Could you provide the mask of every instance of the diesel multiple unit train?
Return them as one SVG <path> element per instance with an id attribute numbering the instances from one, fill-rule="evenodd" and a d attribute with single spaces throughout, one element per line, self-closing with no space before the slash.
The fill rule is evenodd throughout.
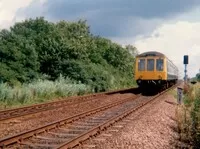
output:
<path id="1" fill-rule="evenodd" d="M 167 88 L 173 84 L 174 84 L 177 82 L 178 78 L 178 68 L 163 54 L 159 52 L 154 51 L 150 51 L 138 55 L 136 58 L 135 75 L 135 79 L 138 85 L 141 89 L 147 89 L 164 88 L 162 87 Z"/>

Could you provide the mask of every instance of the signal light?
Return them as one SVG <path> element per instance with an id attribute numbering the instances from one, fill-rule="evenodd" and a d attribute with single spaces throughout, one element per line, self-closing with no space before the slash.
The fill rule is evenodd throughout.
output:
<path id="1" fill-rule="evenodd" d="M 188 55 L 184 55 L 184 59 L 183 63 L 185 64 L 189 64 L 188 63 L 189 58 Z"/>

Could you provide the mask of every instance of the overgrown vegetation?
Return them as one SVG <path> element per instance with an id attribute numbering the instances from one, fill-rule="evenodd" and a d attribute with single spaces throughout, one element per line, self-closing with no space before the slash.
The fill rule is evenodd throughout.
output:
<path id="1" fill-rule="evenodd" d="M 200 81 L 200 73 L 196 74 L 196 79 L 199 83 Z"/>
<path id="2" fill-rule="evenodd" d="M 193 86 L 192 85 L 187 87 L 187 90 L 185 91 L 184 100 L 184 104 L 180 106 L 177 112 L 178 112 L 178 126 L 180 134 L 180 141 L 181 141 L 194 148 L 199 148 L 200 144 L 200 84 L 197 84 Z"/>
<path id="3" fill-rule="evenodd" d="M 57 97 L 65 97 L 70 96 L 81 95 L 85 93 L 89 93 L 92 92 L 92 91 L 90 87 L 83 84 L 78 84 L 72 81 L 68 78 L 63 78 L 61 75 L 57 80 L 53 81 L 45 80 L 40 80 L 27 84 L 26 83 L 22 85 L 18 86 L 11 87 L 6 83 L 1 83 L 0 86 L 0 100 L 1 106 L 0 108 L 6 108 L 6 106 L 12 107 L 13 106 L 18 106 L 31 104 L 38 103 L 46 101 L 48 101 Z"/>
<path id="4" fill-rule="evenodd" d="M 2 90 L 9 90 L 9 94 L 13 96 L 16 86 L 19 86 L 23 88 L 26 86 L 30 86 L 36 83 L 38 85 L 38 80 L 46 80 L 41 84 L 56 84 L 55 80 L 62 74 L 63 77 L 70 79 L 90 87 L 95 92 L 99 92 L 114 89 L 129 87 L 134 85 L 133 76 L 134 78 L 134 57 L 138 52 L 135 47 L 128 45 L 124 48 L 110 40 L 98 36 L 94 36 L 90 31 L 86 21 L 70 22 L 62 21 L 55 23 L 50 22 L 41 17 L 42 18 L 30 19 L 17 23 L 8 30 L 4 29 L 0 31 L 0 78 L 1 88 L 6 88 Z M 9 103 L 12 100 L 10 96 L 8 100 Z M 5 100 L 5 98 L 0 97 L 0 100 Z M 68 84 L 65 82 L 61 85 Z M 22 100 L 28 100 L 28 98 Z"/>

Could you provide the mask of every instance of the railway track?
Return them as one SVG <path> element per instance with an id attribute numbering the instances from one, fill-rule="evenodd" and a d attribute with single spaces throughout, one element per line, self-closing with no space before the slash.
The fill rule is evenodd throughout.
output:
<path id="1" fill-rule="evenodd" d="M 122 101 L 118 101 L 114 103 L 94 109 L 88 111 L 56 122 L 50 123 L 44 126 L 25 132 L 10 137 L 4 138 L 0 140 L 0 148 L 5 148 L 14 145 L 15 147 L 26 148 L 69 148 L 73 147 L 92 136 L 97 134 L 104 129 L 119 120 L 136 110 L 152 101 L 166 92 L 167 90 L 159 94 L 151 97 L 146 97 L 139 95 L 134 98 L 127 98 Z"/>
<path id="2" fill-rule="evenodd" d="M 137 90 L 134 88 L 129 88 L 131 89 L 113 91 L 101 93 L 86 95 L 82 96 L 68 97 L 67 99 L 63 100 L 56 101 L 40 104 L 35 104 L 35 105 L 18 108 L 5 110 L 1 110 L 0 113 L 0 122 L 7 120 L 11 120 L 12 119 L 21 117 L 38 113 L 55 109 L 61 108 L 63 107 L 86 102 L 100 98 L 108 96 L 108 95 L 123 92 L 129 90 Z"/>
<path id="3" fill-rule="evenodd" d="M 62 126 L 73 122 L 81 119 L 88 116 L 99 112 L 109 108 L 114 107 L 121 104 L 122 103 L 127 101 L 133 99 L 132 97 L 121 101 L 116 101 L 118 102 L 113 103 L 97 108 L 84 112 L 68 118 L 51 123 L 48 124 L 44 126 L 28 131 L 15 135 L 10 137 L 4 138 L 0 140 L 0 147 L 2 148 L 11 144 L 20 142 L 22 139 L 26 139 L 39 134 L 44 133 L 51 130 Z"/>

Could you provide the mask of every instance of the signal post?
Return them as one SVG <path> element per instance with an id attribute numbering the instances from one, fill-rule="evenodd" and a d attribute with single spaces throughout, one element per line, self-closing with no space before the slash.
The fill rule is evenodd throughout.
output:
<path id="1" fill-rule="evenodd" d="M 184 81 L 185 85 L 187 82 L 187 77 L 188 79 L 187 74 L 187 66 L 189 59 L 188 55 L 184 55 L 183 62 L 184 66 L 185 64 L 185 68 L 184 73 L 185 71 Z"/>
<path id="2" fill-rule="evenodd" d="M 181 104 L 182 103 L 183 93 L 183 88 L 186 87 L 187 83 L 187 77 L 188 79 L 187 74 L 187 69 L 188 59 L 188 55 L 184 55 L 183 59 L 183 63 L 185 66 L 184 75 L 185 73 L 184 78 L 184 87 L 179 86 L 178 88 L 177 86 L 177 100 L 178 104 Z"/>

